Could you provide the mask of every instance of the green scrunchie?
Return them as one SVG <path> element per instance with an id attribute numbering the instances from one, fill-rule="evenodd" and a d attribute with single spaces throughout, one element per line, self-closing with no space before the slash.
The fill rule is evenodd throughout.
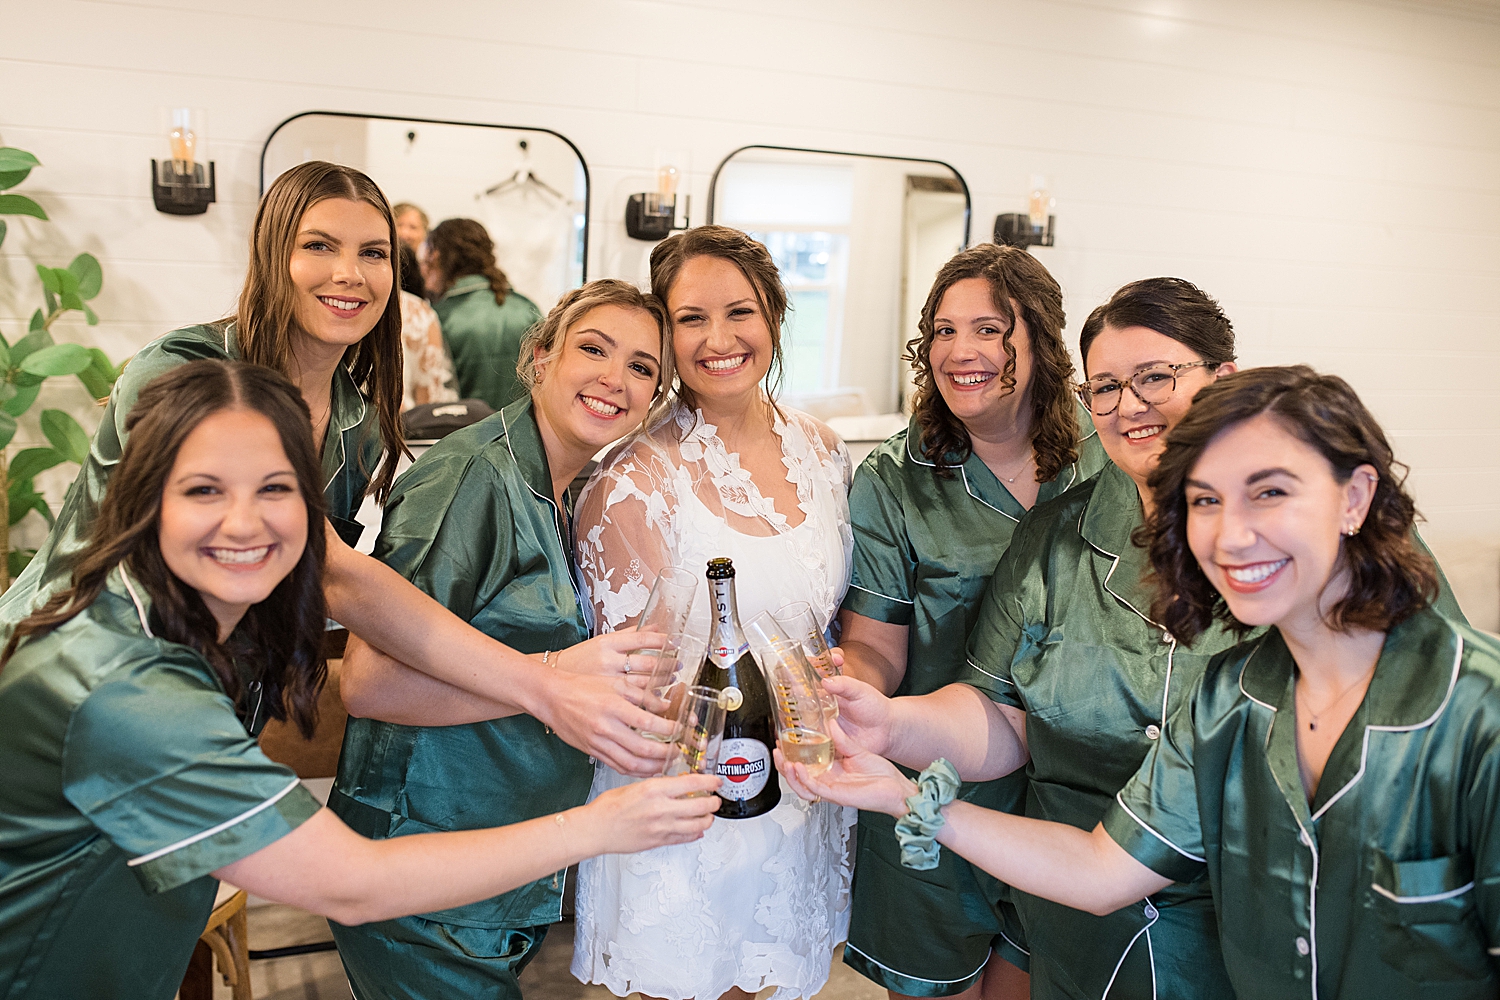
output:
<path id="1" fill-rule="evenodd" d="M 960 780 L 956 769 L 945 759 L 939 758 L 921 773 L 917 779 L 918 793 L 905 800 L 910 811 L 895 823 L 896 836 L 901 849 L 901 865 L 916 870 L 931 870 L 938 866 L 941 847 L 935 840 L 935 834 L 946 824 L 940 809 L 953 801 L 960 787 Z"/>

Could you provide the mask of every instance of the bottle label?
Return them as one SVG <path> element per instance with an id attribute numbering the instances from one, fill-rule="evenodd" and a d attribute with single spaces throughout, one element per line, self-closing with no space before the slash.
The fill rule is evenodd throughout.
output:
<path id="1" fill-rule="evenodd" d="M 772 773 L 771 755 L 765 744 L 751 738 L 729 738 L 723 740 L 717 772 L 721 778 L 720 797 L 730 800 L 745 801 L 753 798 L 763 791 Z"/>

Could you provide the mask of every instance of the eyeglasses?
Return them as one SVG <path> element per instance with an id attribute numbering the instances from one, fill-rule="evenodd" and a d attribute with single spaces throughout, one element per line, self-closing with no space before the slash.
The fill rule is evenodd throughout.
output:
<path id="1" fill-rule="evenodd" d="M 1144 404 L 1152 405 L 1164 402 L 1173 395 L 1179 375 L 1183 370 L 1200 367 L 1217 367 L 1220 363 L 1213 360 L 1179 364 L 1157 364 L 1136 372 L 1128 381 L 1111 378 L 1092 379 L 1078 384 L 1075 389 L 1081 401 L 1095 416 L 1105 416 L 1114 412 L 1120 404 L 1125 386 Z"/>

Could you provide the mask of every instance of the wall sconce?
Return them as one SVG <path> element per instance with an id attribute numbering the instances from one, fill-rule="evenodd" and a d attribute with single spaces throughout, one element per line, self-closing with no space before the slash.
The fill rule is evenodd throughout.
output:
<path id="1" fill-rule="evenodd" d="M 626 206 L 625 221 L 628 237 L 648 241 L 660 241 L 673 231 L 690 228 L 690 196 L 683 195 L 683 223 L 677 225 L 677 191 L 679 173 L 675 165 L 662 165 L 657 172 L 657 192 L 630 194 Z"/>
<path id="2" fill-rule="evenodd" d="M 164 213 L 178 215 L 193 215 L 205 213 L 209 204 L 217 201 L 214 162 L 200 162 L 198 158 L 204 134 L 202 110 L 179 108 L 171 111 L 171 124 L 168 134 L 171 158 L 160 162 L 152 160 L 152 194 L 156 209 Z"/>
<path id="3" fill-rule="evenodd" d="M 1054 245 L 1054 217 L 1051 212 L 1056 200 L 1050 195 L 1046 176 L 1032 174 L 1027 213 L 1000 214 L 995 218 L 994 241 L 999 244 L 1020 247 Z"/>

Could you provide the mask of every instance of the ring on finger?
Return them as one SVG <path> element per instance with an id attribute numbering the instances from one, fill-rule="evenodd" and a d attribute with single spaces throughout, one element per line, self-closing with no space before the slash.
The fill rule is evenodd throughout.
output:
<path id="1" fill-rule="evenodd" d="M 625 663 L 624 672 L 627 676 L 631 671 L 631 653 L 627 652 L 625 655 Z"/>

